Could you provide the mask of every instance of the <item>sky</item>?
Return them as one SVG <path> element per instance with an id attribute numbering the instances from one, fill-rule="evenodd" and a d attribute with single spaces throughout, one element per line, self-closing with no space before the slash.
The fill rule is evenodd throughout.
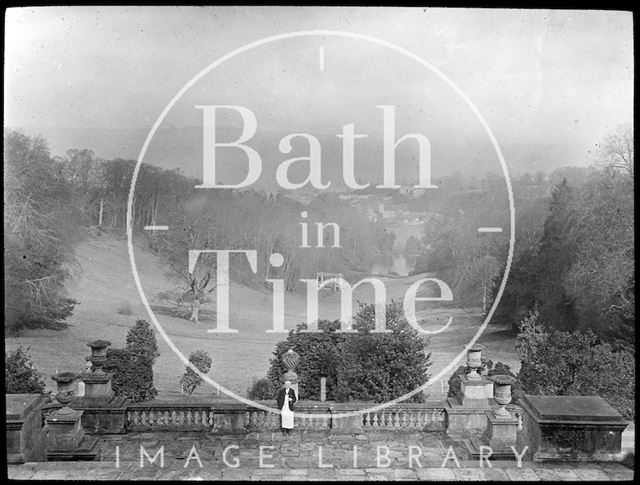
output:
<path id="1" fill-rule="evenodd" d="M 122 130 L 146 134 L 171 99 L 194 76 L 223 55 L 258 39 L 288 32 L 325 29 L 369 35 L 394 44 L 421 57 L 457 85 L 479 110 L 503 148 L 515 172 L 587 163 L 594 146 L 619 125 L 633 121 L 633 29 L 631 12 L 599 11 L 343 7 L 40 7 L 8 9 L 5 22 L 5 126 L 50 133 L 52 146 L 72 148 L 77 130 L 96 134 L 81 139 L 100 147 L 99 130 Z M 431 140 L 435 154 L 450 165 L 488 159 L 486 133 L 467 104 L 434 71 L 388 48 L 369 42 L 345 37 L 311 36 L 269 43 L 236 56 L 205 75 L 170 109 L 161 129 L 178 130 L 202 125 L 202 111 L 194 107 L 205 104 L 246 106 L 255 113 L 260 133 L 277 133 L 276 140 L 286 133 L 316 133 L 334 138 L 345 124 L 355 123 L 357 133 L 368 134 L 371 144 L 382 136 L 382 111 L 377 105 L 395 105 L 398 138 L 405 133 L 422 132 Z M 180 143 L 156 140 L 155 152 L 181 157 Z M 243 123 L 238 114 L 229 110 L 220 123 L 238 129 Z M 122 156 L 136 157 L 142 135 L 137 135 L 135 143 L 122 144 Z M 112 143 L 99 154 L 111 157 L 119 155 L 117 143 Z M 337 146 L 328 150 L 332 155 L 341 152 Z"/>

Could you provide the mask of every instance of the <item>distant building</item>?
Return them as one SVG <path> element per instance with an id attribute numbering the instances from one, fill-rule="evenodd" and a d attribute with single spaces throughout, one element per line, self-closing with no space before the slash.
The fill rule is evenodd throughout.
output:
<path id="1" fill-rule="evenodd" d="M 316 278 L 319 285 L 325 285 L 321 288 L 331 289 L 330 290 L 336 291 L 340 289 L 339 281 L 344 277 L 341 273 L 335 273 L 319 272 L 316 274 Z"/>

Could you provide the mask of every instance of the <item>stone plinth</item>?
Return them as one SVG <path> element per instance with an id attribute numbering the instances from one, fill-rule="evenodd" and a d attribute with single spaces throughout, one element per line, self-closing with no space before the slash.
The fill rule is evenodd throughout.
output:
<path id="1" fill-rule="evenodd" d="M 125 416 L 127 401 L 124 397 L 115 396 L 111 386 L 112 374 L 99 372 L 85 372 L 79 377 L 85 385 L 85 395 L 74 399 L 70 405 L 73 409 L 84 411 L 82 418 L 82 425 L 85 430 L 91 433 L 117 434 L 125 432 Z"/>
<path id="2" fill-rule="evenodd" d="M 363 424 L 363 418 L 362 414 L 358 413 L 351 416 L 336 418 L 332 416 L 331 423 L 331 433 L 338 434 L 355 434 L 364 433 Z M 341 414 L 355 412 L 363 408 L 346 403 L 337 403 L 330 406 L 330 407 L 327 411 L 333 414 Z"/>
<path id="3" fill-rule="evenodd" d="M 535 461 L 557 460 L 576 461 L 610 461 L 622 459 L 621 444 L 622 434 L 628 423 L 621 415 L 601 398 L 594 396 L 540 396 L 526 395 L 518 402 L 523 410 L 523 429 L 518 435 L 518 449 L 529 446 L 526 457 Z"/>
<path id="4" fill-rule="evenodd" d="M 458 402 L 455 398 L 448 398 L 444 406 L 444 410 L 446 415 L 446 433 L 454 438 L 471 437 L 481 437 L 486 430 L 488 422 L 487 417 L 487 406 L 478 407 L 464 406 Z"/>
<path id="5" fill-rule="evenodd" d="M 89 399 L 101 399 L 105 401 L 109 401 L 113 395 L 111 384 L 113 374 L 101 372 L 84 372 L 80 377 L 85 386 L 84 398 Z"/>
<path id="6" fill-rule="evenodd" d="M 505 450 L 512 455 L 511 446 L 516 446 L 518 421 L 517 417 L 497 417 L 491 412 L 487 414 L 488 426 L 486 431 L 483 437 L 485 442 L 496 452 Z"/>
<path id="7" fill-rule="evenodd" d="M 37 394 L 6 394 L 6 440 L 7 460 L 8 464 L 17 464 L 27 462 L 45 461 L 44 432 L 42 424 L 41 412 L 45 402 L 44 396 Z"/>
<path id="8" fill-rule="evenodd" d="M 100 454 L 100 450 L 97 443 L 97 438 L 94 438 L 85 436 L 81 423 L 83 411 L 79 411 L 68 408 L 63 408 L 54 413 L 46 419 L 46 455 L 47 461 L 88 460 L 99 460 Z"/>
<path id="9" fill-rule="evenodd" d="M 491 407 L 491 400 L 493 396 L 493 383 L 489 380 L 483 377 L 476 379 L 470 379 L 468 376 L 464 375 L 460 377 L 461 385 L 461 389 L 463 396 L 461 404 L 465 407 L 476 408 L 483 408 L 487 409 Z"/>

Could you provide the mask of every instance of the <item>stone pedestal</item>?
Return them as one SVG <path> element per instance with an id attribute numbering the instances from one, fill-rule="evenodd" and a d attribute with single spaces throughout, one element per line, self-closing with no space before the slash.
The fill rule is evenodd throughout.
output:
<path id="1" fill-rule="evenodd" d="M 487 414 L 488 423 L 488 427 L 483 437 L 488 446 L 490 446 L 494 454 L 503 450 L 510 455 L 514 455 L 511 446 L 516 446 L 517 436 L 518 419 L 512 416 L 506 417 L 497 417 L 491 412 Z"/>
<path id="2" fill-rule="evenodd" d="M 491 409 L 495 407 L 495 402 L 493 398 L 493 383 L 489 380 L 481 376 L 472 379 L 464 375 L 460 377 L 461 383 L 461 388 L 463 395 L 460 402 L 455 398 L 448 398 L 445 404 L 445 410 L 447 417 L 447 434 L 454 437 L 480 437 L 485 431 L 487 427 L 487 410 Z"/>
<path id="3" fill-rule="evenodd" d="M 97 438 L 85 436 L 81 423 L 83 412 L 64 407 L 54 413 L 46 419 L 46 455 L 47 461 L 92 460 L 99 460 L 100 456 L 100 450 L 97 442 Z"/>
<path id="4" fill-rule="evenodd" d="M 622 459 L 622 452 L 621 448 L 622 434 L 628 423 L 621 415 L 601 398 L 596 396 L 541 396 L 525 395 L 518 403 L 523 411 L 523 430 L 518 433 L 518 449 L 529 447 L 525 459 L 536 461 L 560 460 L 573 461 L 613 461 Z"/>
<path id="5" fill-rule="evenodd" d="M 493 396 L 493 382 L 483 377 L 471 379 L 467 376 L 461 376 L 460 379 L 463 396 L 461 404 L 465 407 L 476 408 L 485 408 L 487 409 L 491 407 L 491 400 Z"/>
<path id="6" fill-rule="evenodd" d="M 85 385 L 84 399 L 88 400 L 92 399 L 96 402 L 108 402 L 113 398 L 114 394 L 111 385 L 113 374 L 110 374 L 102 372 L 86 372 L 80 375 L 81 380 Z"/>
<path id="7" fill-rule="evenodd" d="M 331 433 L 336 434 L 357 434 L 364 433 L 363 420 L 362 414 L 358 413 L 351 416 L 337 418 L 333 417 L 331 420 Z M 358 411 L 360 409 L 347 403 L 343 404 L 334 404 L 327 410 L 332 414 L 341 414 Z"/>
<path id="8" fill-rule="evenodd" d="M 6 394 L 6 440 L 7 462 L 11 464 L 17 464 L 27 462 L 45 461 L 44 433 L 41 414 L 45 400 L 44 396 L 37 394 Z"/>
<path id="9" fill-rule="evenodd" d="M 464 406 L 453 398 L 448 398 L 445 404 L 444 409 L 446 416 L 446 434 L 455 438 L 472 437 L 480 437 L 486 431 L 487 425 L 487 410 L 485 406 L 479 407 Z"/>
<path id="10" fill-rule="evenodd" d="M 115 395 L 111 386 L 112 374 L 97 371 L 84 373 L 79 377 L 85 386 L 84 396 L 74 399 L 70 405 L 73 409 L 84 411 L 82 417 L 82 425 L 85 430 L 92 433 L 118 434 L 125 432 L 125 416 L 127 399 Z"/>

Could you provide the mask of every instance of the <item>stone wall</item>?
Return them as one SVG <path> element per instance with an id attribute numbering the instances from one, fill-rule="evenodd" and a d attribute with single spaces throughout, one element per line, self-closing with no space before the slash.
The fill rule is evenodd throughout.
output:
<path id="1" fill-rule="evenodd" d="M 29 461 L 45 461 L 44 433 L 42 417 L 42 409 L 46 399 L 38 394 L 6 394 L 6 437 L 7 459 L 8 463 L 23 463 Z"/>

